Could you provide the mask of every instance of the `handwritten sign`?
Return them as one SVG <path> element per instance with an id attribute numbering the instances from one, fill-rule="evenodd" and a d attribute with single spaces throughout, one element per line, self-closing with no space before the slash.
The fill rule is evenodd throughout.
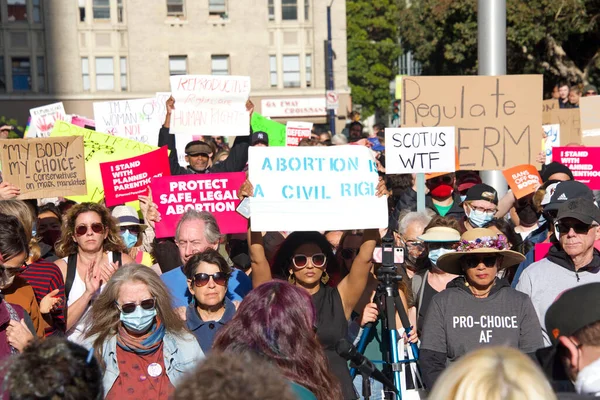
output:
<path id="1" fill-rule="evenodd" d="M 542 92 L 542 75 L 513 75 L 509 76 L 453 76 L 449 77 L 437 76 L 403 77 L 402 109 L 403 127 L 423 127 L 456 126 L 456 144 L 458 148 L 461 169 L 482 170 L 505 169 L 515 165 L 533 163 L 539 151 L 538 146 L 540 135 L 542 101 L 538 94 Z"/>
<path id="2" fill-rule="evenodd" d="M 54 125 L 57 120 L 65 120 L 66 113 L 62 102 L 58 102 L 40 107 L 30 109 L 30 113 L 31 119 L 27 137 L 48 137 Z"/>
<path id="3" fill-rule="evenodd" d="M 551 115 L 553 110 L 559 110 L 560 108 L 558 99 L 550 99 L 546 100 L 543 100 L 542 105 L 542 123 L 546 125 L 551 123 L 552 118 Z"/>
<path id="4" fill-rule="evenodd" d="M 176 225 L 184 212 L 189 209 L 211 212 L 215 216 L 222 234 L 246 232 L 248 224 L 247 220 L 235 211 L 240 201 L 237 196 L 237 191 L 246 178 L 244 171 L 234 173 L 206 174 L 180 175 L 153 179 L 151 185 L 153 198 L 161 215 L 161 221 L 156 224 L 156 236 L 160 238 L 175 236 Z"/>
<path id="5" fill-rule="evenodd" d="M 313 124 L 309 122 L 303 122 L 289 121 L 286 125 L 286 146 L 298 146 L 300 141 L 304 138 L 311 138 L 311 131 Z"/>
<path id="6" fill-rule="evenodd" d="M 566 166 L 573 172 L 574 179 L 585 184 L 592 190 L 600 190 L 600 147 L 559 147 L 554 149 L 553 154 L 553 160 Z"/>
<path id="7" fill-rule="evenodd" d="M 135 141 L 98 132 L 73 125 L 59 120 L 51 133 L 51 137 L 78 136 L 83 136 L 84 142 L 85 163 L 87 178 L 87 195 L 83 196 L 69 196 L 70 199 L 79 202 L 86 202 L 84 201 L 96 202 L 100 201 L 104 196 L 100 166 L 100 162 L 116 161 L 144 154 L 157 149 L 157 146 L 153 146 Z"/>
<path id="8" fill-rule="evenodd" d="M 560 124 L 552 124 L 550 125 L 543 125 L 544 137 L 542 149 L 546 156 L 545 165 L 552 163 L 552 153 L 554 147 L 558 147 L 562 144 L 560 134 Z"/>
<path id="9" fill-rule="evenodd" d="M 0 140 L 3 179 L 15 185 L 21 189 L 21 194 L 17 199 L 31 199 L 72 195 L 86 195 L 86 177 L 83 140 L 81 137 L 69 137 L 67 138 L 7 139 Z"/>
<path id="10" fill-rule="evenodd" d="M 147 195 L 152 178 L 156 178 L 164 176 L 170 176 L 170 170 L 168 158 L 168 150 L 165 145 L 157 150 L 135 157 L 117 161 L 111 162 L 100 163 L 100 167 L 103 183 L 106 206 L 118 205 L 137 200 L 139 195 Z"/>
<path id="11" fill-rule="evenodd" d="M 535 166 L 531 165 L 519 165 L 503 171 L 504 176 L 516 199 L 519 199 L 535 192 L 542 182 L 541 178 Z"/>
<path id="12" fill-rule="evenodd" d="M 421 172 L 455 172 L 455 127 L 431 127 L 429 128 L 385 128 L 386 163 L 386 173 L 391 174 Z"/>
<path id="13" fill-rule="evenodd" d="M 245 106 L 250 92 L 250 78 L 243 76 L 215 76 L 193 75 L 170 76 L 172 96 L 176 99 L 176 105 L 171 116 L 170 132 L 176 134 L 184 133 L 206 135 L 223 134 L 227 136 L 241 136 L 249 134 L 250 116 Z"/>
<path id="14" fill-rule="evenodd" d="M 386 199 L 376 197 L 376 189 L 378 182 L 377 166 L 372 151 L 364 146 L 354 146 L 312 147 L 297 147 L 274 148 L 266 147 L 250 147 L 249 152 L 249 178 L 254 186 L 254 196 L 250 202 L 252 231 L 313 231 L 379 228 L 387 226 L 388 219 Z"/>
<path id="15" fill-rule="evenodd" d="M 600 96 L 589 96 L 587 97 L 581 97 L 580 102 L 580 109 L 581 127 L 584 144 L 589 145 L 600 146 Z"/>
<path id="16" fill-rule="evenodd" d="M 581 130 L 580 109 L 555 109 L 550 112 L 550 117 L 549 124 L 560 124 L 560 135 L 561 145 L 565 145 L 571 143 L 581 144 L 583 139 Z"/>

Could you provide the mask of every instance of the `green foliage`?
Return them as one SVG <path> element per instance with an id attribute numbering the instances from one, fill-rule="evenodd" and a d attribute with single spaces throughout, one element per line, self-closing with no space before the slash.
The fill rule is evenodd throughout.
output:
<path id="1" fill-rule="evenodd" d="M 400 0 L 347 0 L 347 32 L 348 54 L 348 71 L 349 81 L 352 91 L 353 102 L 363 106 L 362 115 L 370 115 L 376 110 L 388 110 L 392 100 L 389 90 L 389 83 L 394 79 L 398 72 L 398 58 L 402 52 L 398 41 L 399 31 L 398 21 L 400 8 Z"/>
<path id="2" fill-rule="evenodd" d="M 25 128 L 22 126 L 17 125 L 19 124 L 17 120 L 13 118 L 8 118 L 4 116 L 0 116 L 0 126 L 6 125 L 10 125 L 20 132 L 24 132 Z M 13 130 L 9 134 L 8 138 L 21 138 L 21 136 Z"/>

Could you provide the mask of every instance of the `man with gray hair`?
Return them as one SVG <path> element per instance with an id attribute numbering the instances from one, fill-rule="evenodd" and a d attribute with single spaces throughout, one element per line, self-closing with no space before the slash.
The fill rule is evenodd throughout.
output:
<path id="1" fill-rule="evenodd" d="M 407 276 L 412 279 L 416 272 L 425 249 L 424 242 L 418 239 L 418 236 L 422 235 L 426 226 L 428 225 L 434 215 L 436 215 L 432 209 L 427 209 L 423 212 L 405 211 L 401 212 L 398 218 L 398 230 L 394 234 L 396 246 L 405 248 L 405 264 Z"/>
<path id="2" fill-rule="evenodd" d="M 194 254 L 210 249 L 218 250 L 221 234 L 216 220 L 210 212 L 188 209 L 182 216 L 176 227 L 175 242 L 177 244 L 183 265 L 163 274 L 161 278 L 172 294 L 174 308 L 187 307 L 193 298 L 188 288 L 187 279 L 183 271 L 183 267 Z M 245 273 L 234 268 L 228 282 L 227 296 L 230 300 L 241 301 L 246 294 L 252 289 L 251 281 Z"/>

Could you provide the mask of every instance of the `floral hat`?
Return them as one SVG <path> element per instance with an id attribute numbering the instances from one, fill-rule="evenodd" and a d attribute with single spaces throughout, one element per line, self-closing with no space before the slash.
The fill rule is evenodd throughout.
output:
<path id="1" fill-rule="evenodd" d="M 499 255 L 503 256 L 502 264 L 498 268 L 502 269 L 517 264 L 525 260 L 524 256 L 516 251 L 508 250 L 508 241 L 505 236 L 496 234 L 496 232 L 487 228 L 477 228 L 465 232 L 461 237 L 461 239 L 455 252 L 442 255 L 437 262 L 436 266 L 446 272 L 459 275 L 464 273 L 461 264 L 462 257 L 472 254 L 484 254 Z"/>

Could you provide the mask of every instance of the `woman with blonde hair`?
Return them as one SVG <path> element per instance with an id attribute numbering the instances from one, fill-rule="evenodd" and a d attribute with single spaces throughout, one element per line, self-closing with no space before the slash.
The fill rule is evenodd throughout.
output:
<path id="1" fill-rule="evenodd" d="M 66 327 L 67 331 L 67 337 L 74 342 L 79 342 L 86 322 L 84 317 L 88 310 L 90 305 L 120 265 L 134 262 L 125 252 L 126 248 L 120 236 L 116 221 L 105 206 L 94 203 L 81 203 L 70 208 L 64 219 L 61 237 L 56 244 L 57 255 L 64 258 L 55 262 L 61 270 L 65 284 L 65 296 L 67 300 L 68 310 Z"/>
<path id="2" fill-rule="evenodd" d="M 118 269 L 114 274 L 91 308 L 91 324 L 85 332 L 86 341 L 90 342 L 100 363 L 104 370 L 103 384 L 107 399 L 142 398 L 148 400 L 168 399 L 177 384 L 188 370 L 192 370 L 204 355 L 195 337 L 186 330 L 185 324 L 173 310 L 171 306 L 171 295 L 157 274 L 150 269 L 140 264 L 131 264 Z"/>
<path id="3" fill-rule="evenodd" d="M 433 400 L 476 400 L 480 399 L 493 400 L 555 400 L 556 396 L 541 370 L 534 363 L 531 359 L 516 349 L 508 347 L 491 347 L 480 349 L 466 355 L 446 370 L 440 377 L 428 399 Z"/>

